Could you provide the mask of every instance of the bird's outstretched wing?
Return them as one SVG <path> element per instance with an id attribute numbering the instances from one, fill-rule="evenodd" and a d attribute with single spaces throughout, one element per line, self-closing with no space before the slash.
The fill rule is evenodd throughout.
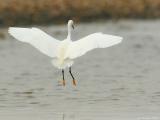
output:
<path id="1" fill-rule="evenodd" d="M 71 43 L 70 47 L 69 47 L 67 56 L 65 56 L 71 59 L 73 59 L 83 55 L 87 52 L 95 48 L 102 48 L 109 47 L 116 44 L 120 43 L 122 41 L 122 37 L 110 35 L 105 34 L 101 33 L 96 33 L 89 35 L 77 41 Z"/>
<path id="2" fill-rule="evenodd" d="M 60 41 L 59 41 L 52 37 L 47 34 L 41 30 L 37 28 L 22 28 L 14 27 L 10 27 L 8 31 L 13 37 L 20 41 L 25 42 L 30 44 L 36 48 L 41 52 L 50 57 L 57 57 L 57 51 Z"/>

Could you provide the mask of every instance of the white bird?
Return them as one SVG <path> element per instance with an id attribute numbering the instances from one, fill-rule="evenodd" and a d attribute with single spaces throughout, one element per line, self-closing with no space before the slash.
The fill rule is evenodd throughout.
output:
<path id="1" fill-rule="evenodd" d="M 13 37 L 22 42 L 28 43 L 30 44 L 39 50 L 39 51 L 52 58 L 52 64 L 59 69 L 63 70 L 62 71 L 63 79 L 63 86 L 65 86 L 64 69 L 67 67 L 69 67 L 69 72 L 73 80 L 73 85 L 77 86 L 76 85 L 76 81 L 71 71 L 71 66 L 73 65 L 74 61 L 74 59 L 79 57 L 83 55 L 89 51 L 94 49 L 97 48 L 104 48 L 112 46 L 121 42 L 122 41 L 122 37 L 104 34 L 99 32 L 100 33 L 94 33 L 87 36 L 76 41 L 72 41 L 72 36 L 71 32 L 74 28 L 74 25 L 72 20 L 69 20 L 68 23 L 68 34 L 67 38 L 62 41 L 60 41 L 52 37 L 41 30 L 37 28 L 24 28 L 14 27 L 10 27 L 8 31 Z"/>

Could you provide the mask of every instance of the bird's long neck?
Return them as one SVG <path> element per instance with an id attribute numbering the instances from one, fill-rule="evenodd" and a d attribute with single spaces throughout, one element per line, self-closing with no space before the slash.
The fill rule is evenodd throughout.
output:
<path id="1" fill-rule="evenodd" d="M 71 26 L 72 25 L 68 24 L 68 33 L 67 40 L 70 40 L 71 42 L 71 35 L 72 29 L 71 31 Z"/>

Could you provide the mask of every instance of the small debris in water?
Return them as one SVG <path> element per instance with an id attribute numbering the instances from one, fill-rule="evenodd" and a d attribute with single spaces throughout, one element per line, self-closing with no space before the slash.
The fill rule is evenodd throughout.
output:
<path id="1" fill-rule="evenodd" d="M 27 92 L 23 92 L 23 94 L 33 94 L 33 92 L 31 91 L 25 91 Z"/>

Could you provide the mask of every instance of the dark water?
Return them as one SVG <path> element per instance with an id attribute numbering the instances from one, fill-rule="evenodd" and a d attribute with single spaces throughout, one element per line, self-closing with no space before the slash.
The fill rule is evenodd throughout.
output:
<path id="1" fill-rule="evenodd" d="M 6 34 L 5 40 L 0 40 L 0 119 L 3 120 L 47 120 L 62 120 L 64 113 L 65 120 L 100 120 L 113 119 L 120 120 L 118 119 L 155 120 L 160 120 L 160 42 L 160 20 L 152 21 L 133 21 L 122 21 L 116 22 L 106 21 L 95 23 L 78 24 L 74 32 L 74 39 L 78 39 L 91 33 L 101 31 L 105 33 L 123 36 L 124 40 L 121 44 L 105 49 L 97 49 L 88 53 L 84 56 L 76 60 L 73 68 L 73 72 L 77 79 L 78 85 L 76 88 L 72 86 L 72 82 L 67 69 L 66 72 L 66 76 L 67 84 L 65 88 L 57 84 L 60 79 L 61 81 L 61 72 L 53 67 L 52 66 L 49 58 L 40 53 L 29 45 L 18 42 Z M 60 39 L 64 39 L 67 34 L 66 26 L 55 26 L 39 27 L 56 38 Z M 8 29 L 1 29 L 0 31 L 4 32 Z"/>

